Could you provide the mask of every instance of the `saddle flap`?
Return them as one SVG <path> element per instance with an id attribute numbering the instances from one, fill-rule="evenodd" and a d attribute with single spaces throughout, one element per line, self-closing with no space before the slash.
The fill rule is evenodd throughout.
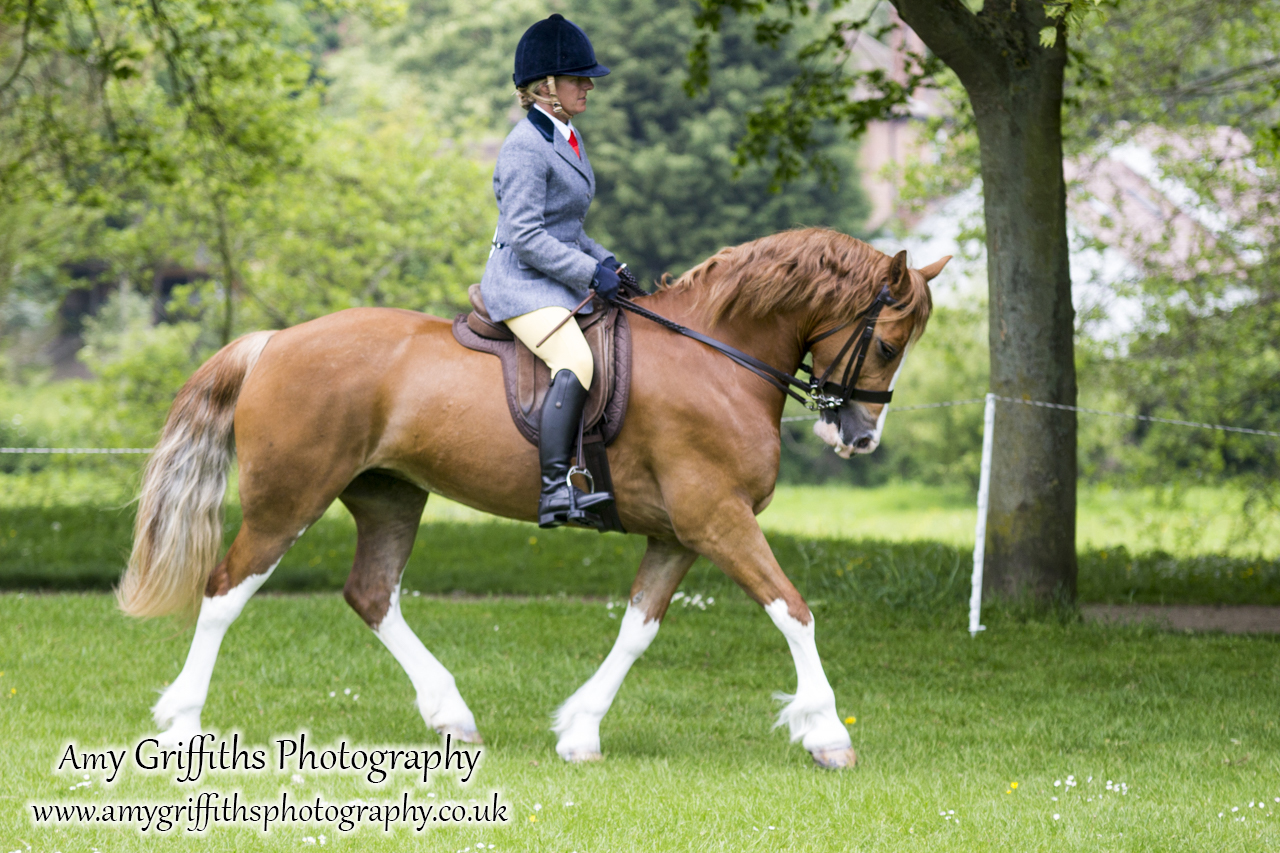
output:
<path id="1" fill-rule="evenodd" d="M 605 445 L 611 443 L 621 429 L 629 396 L 631 347 L 628 321 L 620 310 L 597 301 L 591 314 L 578 316 L 594 361 L 594 378 L 584 409 L 585 431 L 600 428 Z M 474 311 L 467 315 L 459 314 L 452 323 L 455 340 L 467 348 L 497 355 L 502 363 L 506 398 L 515 425 L 526 439 L 536 445 L 542 404 L 551 377 L 548 367 L 502 326 L 503 338 L 489 337 L 476 330 L 473 319 L 483 319 Z M 473 304 L 480 310 L 484 302 L 473 295 Z"/>
<path id="2" fill-rule="evenodd" d="M 584 326 L 583 333 L 592 355 L 594 377 L 583 412 L 585 428 L 589 430 L 599 422 L 604 413 L 614 386 L 614 327 L 618 309 L 595 310 L 591 315 L 581 315 L 580 324 Z M 550 384 L 551 376 L 548 366 L 521 344 L 518 348 L 517 394 L 522 413 L 536 422 L 540 416 L 542 403 Z"/>

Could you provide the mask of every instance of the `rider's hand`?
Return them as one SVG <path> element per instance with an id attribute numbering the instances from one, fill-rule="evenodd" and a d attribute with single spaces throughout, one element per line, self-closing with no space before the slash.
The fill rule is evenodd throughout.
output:
<path id="1" fill-rule="evenodd" d="M 635 275 L 627 265 L 623 264 L 616 271 L 624 286 L 630 289 L 633 294 L 644 295 L 644 290 L 640 287 L 639 282 Z"/>
<path id="2" fill-rule="evenodd" d="M 591 286 L 605 301 L 611 303 L 617 295 L 621 282 L 616 272 L 606 266 L 604 261 L 597 265 L 596 273 Z"/>
<path id="3" fill-rule="evenodd" d="M 620 266 L 620 264 L 614 256 L 610 255 L 602 261 L 601 260 L 600 265 L 616 273 Z"/>

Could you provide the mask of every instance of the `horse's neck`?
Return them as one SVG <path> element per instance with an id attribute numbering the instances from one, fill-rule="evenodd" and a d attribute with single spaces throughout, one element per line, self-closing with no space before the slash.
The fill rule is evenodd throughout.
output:
<path id="1" fill-rule="evenodd" d="M 792 372 L 798 367 L 803 356 L 801 318 L 778 314 L 763 318 L 746 318 L 739 316 L 712 322 L 709 309 L 696 305 L 696 293 L 689 290 L 661 291 L 644 300 L 644 306 L 657 313 L 745 352 L 781 370 Z"/>

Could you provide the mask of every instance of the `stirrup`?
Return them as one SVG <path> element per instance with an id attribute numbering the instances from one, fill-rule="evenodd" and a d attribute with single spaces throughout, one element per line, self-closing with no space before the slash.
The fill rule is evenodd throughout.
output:
<path id="1" fill-rule="evenodd" d="M 587 480 L 589 487 L 589 491 L 583 494 L 595 494 L 595 484 L 593 476 L 587 468 L 583 466 L 571 465 L 566 475 L 566 483 L 570 490 L 570 502 L 572 507 L 575 501 L 574 496 L 575 491 L 579 491 L 573 483 L 572 478 L 575 474 L 583 476 Z"/>

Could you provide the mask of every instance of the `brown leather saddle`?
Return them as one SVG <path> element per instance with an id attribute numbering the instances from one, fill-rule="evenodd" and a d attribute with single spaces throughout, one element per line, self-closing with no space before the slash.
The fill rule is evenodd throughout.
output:
<path id="1" fill-rule="evenodd" d="M 631 372 L 631 339 L 627 317 L 618 309 L 595 297 L 590 304 L 591 313 L 575 315 L 592 352 L 594 364 L 594 378 L 584 410 L 582 452 L 596 489 L 613 491 L 605 449 L 616 437 L 622 426 L 628 401 Z M 538 442 L 541 406 L 551 380 L 550 369 L 515 337 L 505 324 L 491 320 L 484 305 L 479 284 L 472 284 L 468 293 L 473 311 L 455 316 L 452 327 L 454 337 L 464 347 L 498 356 L 502 366 L 506 399 L 514 424 L 525 439 L 536 446 Z M 607 529 L 625 532 L 614 508 L 611 504 L 604 515 Z"/>

